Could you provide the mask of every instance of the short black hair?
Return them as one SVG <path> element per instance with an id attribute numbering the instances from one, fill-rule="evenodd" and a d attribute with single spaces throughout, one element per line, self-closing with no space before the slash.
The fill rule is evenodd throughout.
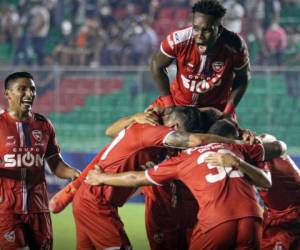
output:
<path id="1" fill-rule="evenodd" d="M 226 8 L 217 0 L 200 0 L 193 5 L 192 10 L 193 13 L 197 12 L 202 13 L 208 15 L 214 16 L 218 18 L 223 18 L 226 13 Z"/>
<path id="2" fill-rule="evenodd" d="M 207 131 L 210 125 L 211 124 L 207 124 L 206 119 L 206 118 L 196 107 L 182 106 L 177 106 L 172 109 L 171 114 L 173 113 L 176 115 L 176 119 L 180 120 L 185 130 L 185 131 L 190 132 L 199 133 L 203 133 Z"/>
<path id="3" fill-rule="evenodd" d="M 208 132 L 207 131 L 211 125 L 215 123 L 218 120 L 223 119 L 223 113 L 217 109 L 208 107 L 209 108 L 202 109 L 204 108 L 200 108 L 201 116 L 201 117 L 204 123 L 204 120 L 207 128 L 208 129 L 204 132 Z"/>
<path id="4" fill-rule="evenodd" d="M 239 132 L 237 126 L 232 122 L 227 119 L 222 119 L 217 121 L 209 128 L 208 133 L 226 137 L 237 138 L 238 138 L 239 134 Z"/>
<path id="5" fill-rule="evenodd" d="M 4 82 L 5 90 L 9 89 L 10 88 L 12 83 L 13 83 L 13 81 L 19 78 L 27 78 L 33 80 L 34 80 L 33 76 L 30 73 L 26 72 L 15 72 L 7 76 Z"/>

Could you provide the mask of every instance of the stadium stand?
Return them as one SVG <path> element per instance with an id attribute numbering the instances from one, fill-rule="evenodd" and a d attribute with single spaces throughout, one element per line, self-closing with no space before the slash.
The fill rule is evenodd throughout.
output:
<path id="1" fill-rule="evenodd" d="M 52 84 L 39 93 L 35 107 L 36 111 L 46 114 L 54 123 L 60 144 L 65 151 L 74 152 L 92 152 L 96 151 L 110 140 L 104 134 L 106 127 L 118 118 L 142 111 L 157 97 L 157 91 L 153 88 L 148 88 L 144 82 L 150 79 L 148 69 L 142 69 L 145 71 L 110 72 L 110 76 L 96 75 L 95 71 L 65 72 L 57 84 Z M 300 109 L 300 103 L 297 98 L 288 95 L 284 77 L 285 71 L 264 71 L 263 67 L 252 71 L 252 77 L 247 94 L 240 103 L 237 111 L 239 121 L 242 127 L 249 128 L 259 133 L 267 132 L 276 135 L 287 143 L 293 151 L 300 152 L 298 141 L 300 140 L 300 117 L 295 112 Z M 0 105 L 5 103 L 2 98 Z"/>
<path id="2" fill-rule="evenodd" d="M 63 148 L 68 151 L 95 151 L 108 140 L 103 134 L 105 127 L 117 118 L 143 109 L 154 100 L 157 95 L 147 69 L 125 71 L 128 65 L 135 64 L 136 60 L 125 60 L 125 54 L 133 52 L 135 48 L 128 48 L 130 38 L 135 33 L 131 30 L 132 22 L 140 28 L 144 27 L 142 20 L 149 22 L 149 26 L 145 25 L 156 38 L 158 44 L 152 44 L 155 50 L 159 45 L 159 41 L 172 30 L 186 25 L 190 22 L 191 12 L 190 6 L 192 1 L 120 1 L 103 1 L 106 3 L 95 3 L 98 1 L 86 1 L 86 5 L 75 6 L 77 1 L 58 1 L 52 6 L 44 3 L 50 13 L 51 23 L 45 47 L 45 52 L 49 57 L 46 68 L 39 69 L 37 65 L 30 69 L 37 76 L 38 88 L 38 96 L 36 111 L 48 115 L 53 121 Z M 300 117 L 292 114 L 300 108 L 298 98 L 299 93 L 288 90 L 287 67 L 280 68 L 276 71 L 264 66 L 253 71 L 251 83 L 247 92 L 238 109 L 239 120 L 242 126 L 251 128 L 259 132 L 269 132 L 275 134 L 292 146 L 297 146 L 295 139 L 299 139 L 300 135 L 299 129 Z M 288 32 L 288 39 L 292 38 L 291 34 L 298 34 L 298 39 L 286 49 L 288 56 L 296 54 L 299 46 L 299 14 L 300 6 L 297 0 L 281 1 L 274 0 L 270 10 L 264 4 L 265 0 L 259 0 L 256 6 L 250 1 L 239 1 L 244 9 L 242 34 L 248 44 L 252 64 L 263 63 L 267 61 L 260 57 L 267 56 L 262 51 L 261 44 L 257 39 L 255 32 L 250 27 L 253 23 L 252 16 L 259 17 L 262 33 L 266 28 L 262 26 L 276 15 L 280 14 L 280 25 Z M 26 31 L 26 19 L 31 7 L 30 1 L 26 4 L 14 0 L 0 4 L 0 11 L 3 15 L 0 20 L 0 65 L 10 65 L 14 62 L 13 55 L 16 44 L 15 36 L 17 28 L 22 28 Z M 70 51 L 78 51 L 75 41 L 80 28 L 85 29 L 92 26 L 92 34 L 87 34 L 87 43 L 88 49 L 100 49 L 95 55 L 99 52 L 100 57 L 99 62 L 93 58 L 86 58 L 85 65 L 81 70 L 65 70 L 65 65 L 52 55 L 57 45 L 73 46 Z M 63 30 L 61 25 L 63 21 L 68 21 L 70 32 L 68 37 L 64 36 Z M 28 41 L 28 51 L 31 62 L 36 58 Z M 121 71 L 110 71 L 112 64 L 123 67 Z M 102 48 L 92 47 L 95 43 L 93 39 L 100 39 Z M 2 76 L 16 68 L 9 68 L 6 70 L 2 69 Z M 79 65 L 78 60 L 73 59 L 68 61 L 73 65 Z M 93 36 L 95 32 L 101 34 L 98 38 Z M 296 90 L 300 79 L 296 77 Z M 299 65 L 298 61 L 288 65 Z M 126 7 L 130 2 L 131 10 Z M 296 68 L 293 74 L 300 71 Z M 24 64 L 21 59 L 19 64 Z"/>

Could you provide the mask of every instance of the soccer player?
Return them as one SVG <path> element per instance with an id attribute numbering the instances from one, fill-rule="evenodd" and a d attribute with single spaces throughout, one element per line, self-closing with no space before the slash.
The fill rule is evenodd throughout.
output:
<path id="1" fill-rule="evenodd" d="M 174 250 L 172 249 L 184 250 L 188 248 L 190 236 L 193 228 L 197 220 L 198 205 L 197 202 L 185 185 L 178 181 L 172 181 L 165 185 L 161 186 L 145 186 L 140 189 L 145 198 L 145 223 L 147 235 L 151 250 Z M 106 133 L 109 136 L 113 137 L 120 132 L 121 129 L 128 126 L 134 122 L 143 123 L 146 121 L 153 124 L 157 117 L 150 113 L 136 113 L 134 115 L 120 119 L 108 127 Z M 200 108 L 200 114 L 203 125 L 199 124 L 198 130 L 206 132 L 212 124 L 223 116 L 223 113 L 214 108 Z M 189 131 L 191 129 L 185 128 Z"/>
<path id="2" fill-rule="evenodd" d="M 83 172 L 83 176 L 89 169 L 93 169 L 96 163 L 105 171 L 111 173 L 117 173 L 135 170 L 144 170 L 148 166 L 152 166 L 164 160 L 163 147 L 189 147 L 193 145 L 198 145 L 210 141 L 228 141 L 228 139 L 217 137 L 212 135 L 196 134 L 192 134 L 182 131 L 188 127 L 191 129 L 198 130 L 200 121 L 197 116 L 198 109 L 192 108 L 187 108 L 177 107 L 169 114 L 164 117 L 164 123 L 171 127 L 134 124 L 121 131 L 115 139 L 101 151 L 97 155 L 89 166 Z M 95 248 L 104 249 L 108 248 L 117 249 L 131 249 L 130 243 L 124 230 L 123 225 L 118 215 L 118 207 L 123 205 L 135 190 L 134 188 L 121 188 L 105 186 L 92 187 L 83 183 L 76 192 L 73 202 L 73 211 L 76 227 L 77 249 L 90 249 Z M 169 128 L 177 127 L 177 131 Z"/>
<path id="3" fill-rule="evenodd" d="M 51 221 L 48 205 L 48 200 L 44 170 L 46 161 L 56 176 L 63 178 L 74 178 L 79 175 L 79 171 L 72 168 L 64 162 L 60 154 L 60 150 L 55 137 L 54 129 L 50 121 L 43 116 L 32 111 L 32 107 L 36 94 L 36 87 L 32 75 L 26 72 L 16 72 L 7 76 L 4 83 L 5 87 L 5 95 L 7 102 L 7 109 L 0 112 L 0 184 L 0 249 L 10 250 L 21 249 L 52 249 L 52 243 L 53 239 Z"/>
<path id="4" fill-rule="evenodd" d="M 186 234 L 193 226 L 197 214 L 198 206 L 188 190 L 183 185 L 173 182 L 162 187 L 144 187 L 143 192 L 145 196 L 146 212 L 146 225 L 147 233 L 151 249 L 174 249 L 175 247 L 179 249 L 187 249 L 187 238 Z M 186 125 L 190 124 L 197 124 L 197 131 L 206 131 L 211 124 L 221 116 L 220 112 L 212 108 L 202 108 L 200 114 L 197 109 L 190 109 L 179 107 L 175 109 L 180 112 L 184 112 L 188 111 L 189 115 L 184 116 L 192 122 L 186 123 L 185 127 L 189 132 L 192 128 Z M 64 189 L 60 191 L 51 199 L 49 203 L 51 211 L 56 213 L 61 211 L 67 205 L 72 201 L 76 191 L 84 180 L 85 174 L 91 165 L 93 167 L 97 160 L 90 164 L 79 178 L 65 187 Z M 156 115 L 150 112 L 141 112 L 128 117 L 122 118 L 107 128 L 106 133 L 108 136 L 115 137 L 122 129 L 135 123 L 156 125 L 158 121 Z M 166 122 L 171 120 L 171 123 L 166 125 L 173 127 L 178 127 L 177 123 L 172 123 L 174 119 L 165 119 Z M 159 152 L 161 159 L 164 159 L 166 153 L 164 149 Z M 149 168 L 153 162 L 149 161 L 143 168 Z M 182 211 L 187 209 L 186 214 Z M 166 118 L 167 112 L 164 113 Z M 171 116 L 175 113 L 171 112 Z"/>
<path id="5" fill-rule="evenodd" d="M 220 143 L 214 143 L 186 150 L 177 156 L 169 160 L 159 164 L 153 168 L 145 171 L 121 173 L 114 174 L 110 173 L 101 173 L 102 169 L 91 170 L 86 178 L 86 182 L 92 185 L 106 185 L 130 187 L 136 187 L 144 185 L 160 185 L 174 179 L 179 179 L 189 188 L 198 202 L 200 208 L 198 214 L 198 222 L 193 232 L 190 249 L 194 250 L 207 249 L 239 249 L 239 247 L 246 249 L 259 249 L 260 213 L 260 209 L 257 202 L 254 189 L 250 180 L 257 185 L 264 187 L 271 187 L 271 182 L 270 177 L 264 170 L 254 167 L 242 159 L 246 158 L 256 162 L 260 162 L 264 160 L 264 152 L 268 158 L 282 154 L 282 147 L 280 142 L 275 142 L 267 145 L 256 144 L 232 145 Z M 228 135 L 235 137 L 238 133 L 235 126 L 231 123 L 225 120 L 217 121 L 209 131 Z M 215 165 L 219 158 L 222 154 L 231 159 L 230 165 L 223 166 Z"/>
<path id="6" fill-rule="evenodd" d="M 300 216 L 300 173 L 299 169 L 289 155 L 283 155 L 285 156 L 275 158 L 268 163 L 272 178 L 272 187 L 267 190 L 259 192 L 264 202 L 263 227 L 263 234 L 261 248 L 263 250 L 284 249 L 300 249 L 300 224 L 299 220 Z M 277 139 L 273 136 L 265 134 L 258 137 L 264 142 L 272 142 Z"/>
<path id="7" fill-rule="evenodd" d="M 201 107 L 214 107 L 227 114 L 234 114 L 235 107 L 237 106 L 244 94 L 247 88 L 249 76 L 249 64 L 248 51 L 244 42 L 241 37 L 223 27 L 221 21 L 227 10 L 216 0 L 200 0 L 194 4 L 192 9 L 193 13 L 192 26 L 171 32 L 162 42 L 159 51 L 153 55 L 151 63 L 151 71 L 160 91 L 160 96 L 151 106 L 160 105 L 167 107 L 176 105 L 183 105 Z M 176 61 L 177 67 L 176 79 L 170 85 L 166 71 L 166 67 L 170 65 L 173 61 Z"/>

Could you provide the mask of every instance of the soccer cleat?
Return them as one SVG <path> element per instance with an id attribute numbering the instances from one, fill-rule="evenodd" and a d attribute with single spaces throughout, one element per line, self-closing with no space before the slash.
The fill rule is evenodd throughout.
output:
<path id="1" fill-rule="evenodd" d="M 53 213 L 58 213 L 62 211 L 69 203 L 71 203 L 74 197 L 77 190 L 74 186 L 72 182 L 56 193 L 49 201 L 49 210 Z"/>

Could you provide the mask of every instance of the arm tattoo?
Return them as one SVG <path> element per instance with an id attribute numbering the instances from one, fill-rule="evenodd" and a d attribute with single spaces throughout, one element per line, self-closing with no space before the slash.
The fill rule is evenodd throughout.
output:
<path id="1" fill-rule="evenodd" d="M 171 146 L 171 147 L 182 148 L 187 148 L 189 145 L 189 138 L 190 134 L 186 132 L 182 132 L 176 131 L 172 133 L 166 138 L 165 144 Z"/>

